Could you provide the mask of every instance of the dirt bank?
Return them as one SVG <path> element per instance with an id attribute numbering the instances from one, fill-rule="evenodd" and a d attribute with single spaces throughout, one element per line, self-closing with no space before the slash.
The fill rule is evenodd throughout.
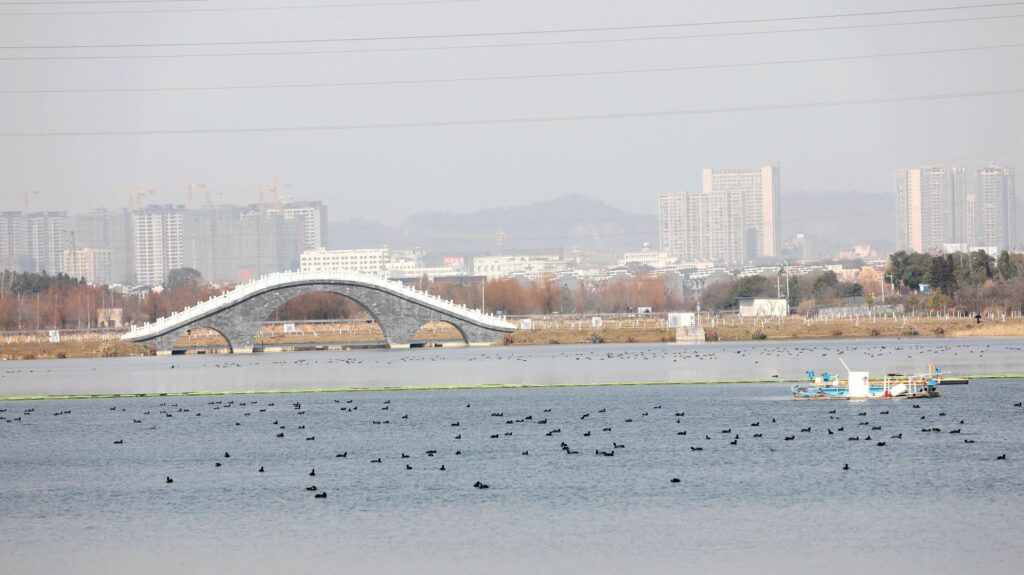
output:
<path id="1" fill-rule="evenodd" d="M 807 321 L 797 315 L 782 319 L 766 320 L 746 318 L 729 318 L 704 324 L 707 341 L 732 341 L 864 338 L 921 337 L 1024 337 L 1024 318 L 977 322 L 973 319 L 925 317 L 921 318 L 851 319 Z M 634 326 L 606 323 L 606 327 L 594 328 L 578 322 L 535 322 L 534 329 L 518 331 L 503 338 L 503 345 L 542 345 L 620 343 L 659 343 L 675 341 L 676 330 L 639 322 Z M 145 346 L 109 338 L 73 340 L 56 343 L 26 341 L 23 337 L 0 341 L 0 359 L 37 359 L 69 357 L 116 357 L 147 355 L 153 352 Z M 279 328 L 265 328 L 256 342 L 265 346 L 383 342 L 383 335 L 375 325 L 354 329 L 343 325 L 321 324 L 316 326 L 300 326 L 299 333 L 282 333 Z M 178 346 L 202 348 L 227 345 L 217 332 L 196 329 L 191 336 L 178 341 Z M 455 341 L 461 338 L 459 332 L 447 323 L 426 326 L 416 337 L 421 341 Z"/>

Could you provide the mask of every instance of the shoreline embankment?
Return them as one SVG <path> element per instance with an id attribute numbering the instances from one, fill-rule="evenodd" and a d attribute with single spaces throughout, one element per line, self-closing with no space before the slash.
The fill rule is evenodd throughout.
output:
<path id="1" fill-rule="evenodd" d="M 1002 337 L 1017 338 L 1024 337 L 1024 318 L 987 320 L 980 323 L 971 318 L 938 316 L 883 318 L 806 319 L 798 315 L 784 318 L 749 318 L 727 317 L 703 324 L 705 342 L 800 340 L 809 341 L 884 338 L 912 339 L 917 337 L 942 338 Z M 521 329 L 503 338 L 499 345 L 547 345 L 653 343 L 677 342 L 677 330 L 645 323 L 609 322 L 598 328 L 579 322 L 556 319 L 533 323 L 532 329 Z M 153 355 L 154 351 L 145 345 L 120 340 L 117 333 L 91 333 L 66 336 L 59 342 L 45 341 L 45 334 L 0 337 L 0 361 L 17 360 L 140 356 Z M 256 342 L 269 350 L 384 346 L 383 336 L 378 333 L 348 331 L 344 325 L 321 324 L 295 333 L 286 333 L 266 327 Z M 195 353 L 222 353 L 227 351 L 226 342 L 215 333 L 199 329 L 178 344 Z M 439 324 L 421 332 L 420 341 L 426 345 L 449 345 L 461 339 L 458 333 L 450 324 Z"/>
<path id="2" fill-rule="evenodd" d="M 388 392 L 423 391 L 553 388 L 588 387 L 658 386 L 677 385 L 722 385 L 737 384 L 802 383 L 803 379 L 754 378 L 750 379 L 708 380 L 621 381 L 609 382 L 482 384 L 451 385 L 439 386 L 398 386 L 352 387 L 296 389 L 238 390 L 205 390 L 172 392 L 83 394 L 0 396 L 0 401 L 35 401 L 58 400 L 153 398 L 240 395 L 244 396 L 286 394 Z M 1024 374 L 974 374 L 963 377 L 970 380 L 1024 379 Z"/>

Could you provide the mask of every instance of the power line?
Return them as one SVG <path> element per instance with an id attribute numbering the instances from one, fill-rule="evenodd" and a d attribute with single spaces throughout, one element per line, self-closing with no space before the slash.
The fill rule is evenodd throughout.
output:
<path id="1" fill-rule="evenodd" d="M 28 5 L 32 6 L 45 5 L 64 5 L 87 4 L 135 4 L 158 3 L 206 2 L 209 0 L 35 0 L 33 1 L 8 1 L 0 2 L 0 5 Z"/>
<path id="2" fill-rule="evenodd" d="M 623 26 L 566 28 L 531 30 L 408 35 L 398 36 L 370 36 L 310 39 L 247 40 L 241 41 L 189 42 L 102 44 L 26 45 L 0 46 L 0 49 L 73 49 L 118 48 L 184 47 L 207 46 L 227 46 L 340 42 L 395 41 L 514 36 L 548 34 L 579 33 L 662 29 L 670 28 L 779 22 L 886 15 L 1013 6 L 1024 4 L 1024 1 L 1002 3 L 863 12 L 855 12 L 819 15 L 777 17 L 769 18 L 707 21 L 697 22 L 651 24 Z"/>
<path id="3" fill-rule="evenodd" d="M 60 137 L 105 136 L 170 135 L 230 134 L 344 131 L 357 130 L 448 127 L 486 125 L 503 125 L 611 119 L 646 118 L 799 109 L 936 100 L 1023 94 L 1024 89 L 1013 89 L 952 93 L 897 97 L 822 101 L 784 104 L 640 112 L 577 115 L 437 121 L 299 126 L 143 130 L 123 130 L 44 132 L 1 132 L 0 137 Z"/>
<path id="4" fill-rule="evenodd" d="M 64 15 L 105 15 L 138 14 L 197 13 L 249 12 L 254 11 L 277 11 L 315 9 L 329 9 L 398 6 L 466 3 L 473 2 L 479 2 L 481 0 L 395 0 L 391 1 L 352 3 L 316 4 L 281 6 L 254 6 L 232 7 L 198 8 L 166 8 L 135 10 L 89 10 L 67 11 L 23 12 L 0 13 L 0 16 L 41 16 Z M 187 1 L 191 2 L 207 0 L 146 0 L 153 2 L 178 2 Z M 50 4 L 25 2 L 26 3 L 0 3 L 0 5 L 39 4 Z"/>
<path id="5" fill-rule="evenodd" d="M 138 93 L 161 92 L 211 91 L 268 89 L 327 88 L 391 85 L 400 85 L 517 80 L 589 77 L 611 75 L 624 75 L 761 66 L 831 62 L 906 56 L 953 53 L 1024 47 L 1024 43 L 998 45 L 884 53 L 878 54 L 763 61 L 740 63 L 683 66 L 559 73 L 440 78 L 342 82 L 239 85 L 168 87 L 112 88 L 27 89 L 0 90 L 0 94 L 54 94 L 77 93 Z"/>
<path id="6" fill-rule="evenodd" d="M 472 44 L 433 46 L 312 50 L 174 54 L 141 54 L 62 56 L 24 56 L 0 57 L 0 61 L 71 60 L 148 59 L 219 57 L 284 56 L 353 53 L 369 53 L 477 49 L 531 47 L 612 43 L 747 36 L 876 28 L 881 28 L 949 23 L 996 20 L 1024 17 L 1024 13 L 1005 15 L 883 23 L 875 23 L 822 27 L 711 33 L 701 34 L 635 37 L 631 38 L 590 39 L 490 44 Z"/>

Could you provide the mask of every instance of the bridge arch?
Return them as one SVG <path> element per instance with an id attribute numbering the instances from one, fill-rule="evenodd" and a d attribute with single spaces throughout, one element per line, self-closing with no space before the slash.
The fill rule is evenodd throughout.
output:
<path id="1" fill-rule="evenodd" d="M 373 328 L 367 330 L 367 335 L 374 334 L 369 339 L 360 341 L 360 343 L 387 342 L 387 335 L 380 320 L 371 309 L 358 300 L 338 290 L 329 287 L 323 289 L 306 291 L 290 297 L 269 313 L 263 320 L 263 329 L 259 333 L 262 337 L 264 345 L 268 345 L 267 339 L 269 335 L 266 329 L 268 323 L 275 322 L 303 323 L 313 321 L 326 321 L 335 320 L 339 322 L 354 322 L 364 320 L 372 324 Z M 330 317 L 293 317 L 286 315 L 283 320 L 279 314 L 283 309 L 287 313 L 287 308 L 301 299 L 316 294 L 328 295 L 338 300 L 338 314 Z M 356 310 L 365 313 L 368 318 L 358 317 L 346 317 L 345 314 Z"/>
<path id="2" fill-rule="evenodd" d="M 426 343 L 432 340 L 438 341 L 438 338 L 424 337 L 429 335 L 436 335 L 436 332 L 429 334 L 425 331 L 429 326 L 435 330 L 439 328 L 443 330 L 446 328 L 454 329 L 463 343 L 467 345 L 471 343 L 469 338 L 457 324 L 446 320 L 430 320 L 419 326 L 413 334 L 411 338 L 412 342 L 419 343 Z"/>
<path id="3" fill-rule="evenodd" d="M 223 334 L 233 352 L 252 352 L 261 326 L 268 317 L 285 302 L 299 295 L 316 292 L 336 293 L 361 304 L 378 323 L 389 347 L 408 347 L 421 326 L 432 321 L 443 321 L 453 324 L 470 345 L 489 344 L 499 341 L 504 334 L 514 331 L 514 326 L 498 318 L 448 302 L 393 281 L 354 274 L 294 272 L 269 276 L 238 286 L 233 290 L 170 316 L 131 330 L 123 339 L 153 345 L 160 351 L 170 351 L 179 333 L 193 326 L 206 326 Z"/>
<path id="4" fill-rule="evenodd" d="M 179 345 L 183 337 L 188 337 L 192 335 L 192 332 L 203 330 L 207 330 L 215 334 L 224 340 L 224 346 L 215 346 L 211 345 L 206 347 L 226 347 L 229 353 L 233 352 L 231 341 L 226 335 L 216 328 L 203 324 L 192 324 L 177 331 L 177 334 L 173 343 L 172 350 L 178 350 L 185 351 L 189 348 L 199 347 L 200 346 Z"/>

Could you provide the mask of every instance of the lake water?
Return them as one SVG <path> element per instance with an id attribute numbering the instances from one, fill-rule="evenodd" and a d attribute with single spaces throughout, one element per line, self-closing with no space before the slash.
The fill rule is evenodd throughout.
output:
<path id="1" fill-rule="evenodd" d="M 1018 573 L 1024 556 L 1024 440 L 1023 380 L 1005 379 L 942 387 L 945 397 L 921 401 L 799 402 L 788 400 L 788 383 L 395 391 L 0 402 L 0 554 L 0 573 L 292 573 L 525 573 L 693 572 L 698 573 Z M 203 356 L 7 363 L 0 394 L 280 389 L 493 383 L 553 383 L 797 377 L 808 369 L 839 371 L 838 353 L 856 370 L 913 372 L 933 362 L 954 373 L 1024 373 L 1021 340 L 873 341 L 681 346 L 604 346 L 336 352 L 246 356 Z M 307 486 L 328 496 L 317 500 Z"/>
<path id="2" fill-rule="evenodd" d="M 870 371 L 873 375 L 926 372 L 928 364 L 938 365 L 947 373 L 963 375 L 1011 373 L 1024 374 L 1024 339 L 926 339 L 893 340 L 873 339 L 845 341 L 736 343 L 689 345 L 661 344 L 594 345 L 390 350 L 381 349 L 337 352 L 299 352 L 279 354 L 199 355 L 97 359 L 45 360 L 0 364 L 0 396 L 164 393 L 202 391 L 290 390 L 419 386 L 438 387 L 458 385 L 584 383 L 769 379 L 776 375 L 783 379 L 804 378 L 806 371 L 845 373 L 841 358 L 853 369 Z"/>

